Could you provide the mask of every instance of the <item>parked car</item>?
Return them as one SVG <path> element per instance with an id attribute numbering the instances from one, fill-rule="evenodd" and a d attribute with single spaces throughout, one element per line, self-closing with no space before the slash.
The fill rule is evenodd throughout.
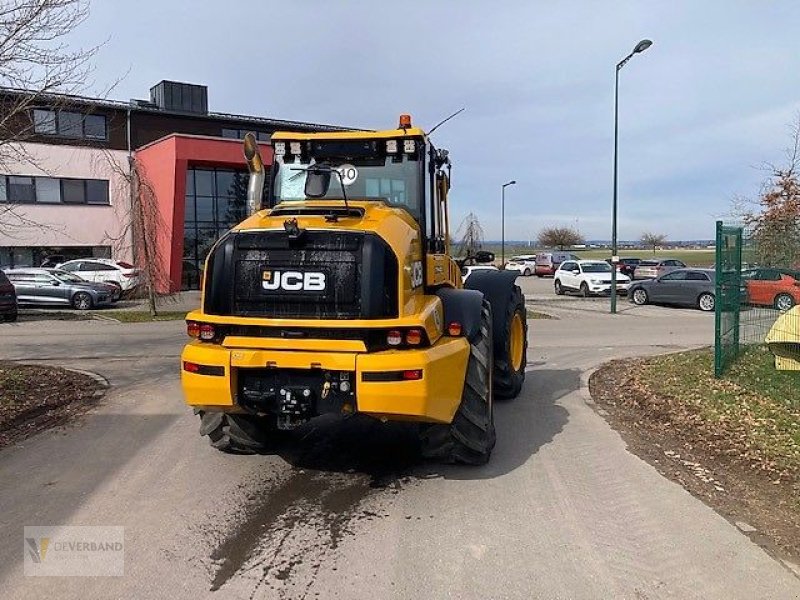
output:
<path id="1" fill-rule="evenodd" d="M 581 260 L 569 260 L 561 263 L 554 276 L 554 290 L 557 295 L 563 295 L 566 291 L 580 292 L 582 296 L 610 293 L 613 267 L 604 261 Z M 621 273 L 617 275 L 617 290 L 621 293 L 626 293 L 630 284 L 630 279 Z"/>
<path id="2" fill-rule="evenodd" d="M 6 275 L 13 285 L 19 305 L 28 304 L 59 306 L 70 306 L 79 310 L 86 310 L 113 304 L 116 300 L 117 289 L 110 284 L 89 282 L 71 273 L 56 269 L 15 269 L 6 271 Z"/>
<path id="3" fill-rule="evenodd" d="M 472 273 L 476 271 L 483 270 L 499 270 L 493 265 L 484 265 L 469 265 L 462 267 L 461 271 L 462 277 L 462 282 L 465 282 Z"/>
<path id="4" fill-rule="evenodd" d="M 137 287 L 140 282 L 140 271 L 128 263 L 111 259 L 97 258 L 90 259 L 76 259 L 59 264 L 57 268 L 72 273 L 89 282 L 102 282 L 114 285 L 118 288 L 118 296 Z"/>
<path id="5" fill-rule="evenodd" d="M 627 276 L 633 280 L 635 268 L 641 263 L 641 258 L 626 257 L 622 257 L 617 264 L 617 271 Z M 607 259 L 608 264 L 612 264 L 612 259 Z"/>
<path id="6" fill-rule="evenodd" d="M 711 269 L 677 269 L 653 279 L 641 281 L 635 281 L 629 288 L 629 300 L 637 305 L 643 305 L 651 303 L 660 303 L 696 307 L 704 311 L 714 311 L 716 302 L 715 291 L 715 271 Z"/>
<path id="7" fill-rule="evenodd" d="M 557 252 L 544 252 L 536 255 L 535 262 L 534 272 L 538 277 L 553 276 L 563 262 L 567 260 L 580 260 L 577 256 L 568 252 L 559 251 Z"/>
<path id="8" fill-rule="evenodd" d="M 69 259 L 64 255 L 57 254 L 53 255 L 49 255 L 44 258 L 39 266 L 42 268 L 56 268 L 60 264 L 67 261 Z"/>
<path id="9" fill-rule="evenodd" d="M 686 268 L 686 265 L 682 261 L 674 259 L 663 259 L 659 260 L 642 260 L 635 268 L 633 277 L 635 280 L 642 279 L 653 279 L 677 269 Z"/>
<path id="10" fill-rule="evenodd" d="M 13 285 L 3 271 L 0 271 L 0 318 L 7 322 L 16 321 L 18 314 L 18 306 L 16 293 Z"/>
<path id="11" fill-rule="evenodd" d="M 800 302 L 800 272 L 786 269 L 768 268 L 747 269 L 741 274 L 747 288 L 749 303 L 753 305 L 764 306 L 771 306 L 780 311 L 788 311 Z"/>
<path id="12" fill-rule="evenodd" d="M 536 262 L 535 264 L 536 255 L 523 255 L 511 258 L 505 266 L 505 270 L 512 270 L 519 271 L 524 276 L 529 276 L 533 274 L 535 270 Z"/>

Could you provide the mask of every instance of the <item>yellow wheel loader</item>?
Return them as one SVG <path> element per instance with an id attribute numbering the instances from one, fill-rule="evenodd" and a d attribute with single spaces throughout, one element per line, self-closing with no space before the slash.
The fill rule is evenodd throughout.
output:
<path id="1" fill-rule="evenodd" d="M 200 309 L 187 314 L 187 332 L 192 339 L 182 353 L 182 384 L 186 401 L 201 418 L 200 430 L 218 450 L 235 453 L 260 452 L 277 430 L 291 430 L 322 414 L 367 415 L 383 421 L 417 422 L 423 455 L 443 461 L 479 464 L 487 462 L 495 443 L 493 399 L 517 397 L 526 378 L 527 324 L 524 299 L 513 271 L 476 271 L 462 284 L 460 268 L 451 257 L 448 208 L 451 166 L 447 151 L 435 148 L 427 134 L 403 115 L 397 130 L 318 133 L 277 133 L 272 136 L 275 159 L 267 175 L 254 137 L 248 134 L 243 145 L 250 172 L 248 203 L 251 216 L 218 241 L 207 258 Z M 265 178 L 269 177 L 269 192 L 263 209 Z"/>

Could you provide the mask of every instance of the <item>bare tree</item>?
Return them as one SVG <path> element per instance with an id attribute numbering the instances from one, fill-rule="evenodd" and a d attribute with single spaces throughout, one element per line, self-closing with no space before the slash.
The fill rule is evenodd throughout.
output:
<path id="1" fill-rule="evenodd" d="M 31 114 L 33 108 L 44 105 L 52 108 L 69 102 L 69 95 L 75 94 L 85 87 L 91 70 L 91 61 L 99 47 L 74 48 L 67 44 L 68 38 L 89 15 L 88 0 L 0 0 L 0 168 L 27 163 L 37 166 L 22 143 L 35 136 L 35 126 Z M 0 205 L 0 225 L 4 230 L 40 224 L 32 223 L 12 203 Z"/>
<path id="2" fill-rule="evenodd" d="M 744 212 L 743 217 L 744 223 L 751 228 L 756 262 L 764 266 L 800 268 L 800 172 L 800 114 L 797 114 L 791 128 L 791 144 L 786 150 L 786 160 L 783 166 L 768 164 L 764 167 L 768 174 L 755 208 Z"/>
<path id="3" fill-rule="evenodd" d="M 649 232 L 643 232 L 640 238 L 640 241 L 643 246 L 649 249 L 652 249 L 655 255 L 657 247 L 664 245 L 668 237 L 666 234 L 653 233 Z"/>
<path id="4" fill-rule="evenodd" d="M 584 239 L 580 232 L 573 228 L 569 227 L 559 227 L 554 226 L 542 228 L 538 236 L 538 242 L 540 246 L 549 248 L 556 247 L 562 251 L 566 248 L 584 243 Z"/>

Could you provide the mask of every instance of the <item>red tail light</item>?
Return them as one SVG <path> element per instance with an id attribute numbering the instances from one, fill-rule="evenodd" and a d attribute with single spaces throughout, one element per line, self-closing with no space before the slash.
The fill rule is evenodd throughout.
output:
<path id="1" fill-rule="evenodd" d="M 183 366 L 184 370 L 188 372 L 195 373 L 199 372 L 200 368 L 199 364 L 186 361 L 184 361 Z"/>
<path id="2" fill-rule="evenodd" d="M 194 338 L 198 338 L 200 335 L 200 324 L 195 321 L 187 321 L 187 336 Z"/>
<path id="3" fill-rule="evenodd" d="M 421 380 L 423 376 L 423 371 L 420 369 L 416 370 L 407 370 L 403 371 L 403 380 Z"/>
<path id="4" fill-rule="evenodd" d="M 448 335 L 455 337 L 462 335 L 462 324 L 459 322 L 451 322 L 448 326 Z"/>
<path id="5" fill-rule="evenodd" d="M 414 346 L 418 345 L 422 342 L 423 336 L 421 329 L 410 329 L 406 334 L 406 343 L 409 345 Z"/>
<path id="6" fill-rule="evenodd" d="M 206 341 L 212 341 L 215 337 L 216 333 L 215 329 L 213 325 L 208 323 L 204 323 L 200 325 L 199 334 L 199 339 Z"/>

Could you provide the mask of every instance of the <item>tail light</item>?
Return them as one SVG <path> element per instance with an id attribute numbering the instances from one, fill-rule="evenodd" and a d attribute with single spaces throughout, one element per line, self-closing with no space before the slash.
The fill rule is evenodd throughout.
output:
<path id="1" fill-rule="evenodd" d="M 398 346 L 402 343 L 403 339 L 402 333 L 398 330 L 392 330 L 387 333 L 386 343 L 390 346 Z"/>
<path id="2" fill-rule="evenodd" d="M 414 328 L 407 331 L 406 336 L 406 343 L 411 346 L 417 346 L 421 344 L 423 337 L 422 330 Z"/>
<path id="3" fill-rule="evenodd" d="M 448 324 L 448 335 L 455 337 L 462 335 L 462 324 L 459 322 L 452 322 Z"/>
<path id="4" fill-rule="evenodd" d="M 415 380 L 421 380 L 423 376 L 423 372 L 420 368 L 415 370 L 407 370 L 403 371 L 402 376 L 403 380 L 408 380 L 406 381 Z"/>
<path id="5" fill-rule="evenodd" d="M 194 338 L 200 338 L 200 324 L 195 321 L 187 321 L 187 336 Z"/>
<path id="6" fill-rule="evenodd" d="M 204 341 L 210 341 L 214 339 L 216 335 L 216 331 L 214 325 L 209 323 L 202 323 L 199 328 L 199 338 Z"/>

